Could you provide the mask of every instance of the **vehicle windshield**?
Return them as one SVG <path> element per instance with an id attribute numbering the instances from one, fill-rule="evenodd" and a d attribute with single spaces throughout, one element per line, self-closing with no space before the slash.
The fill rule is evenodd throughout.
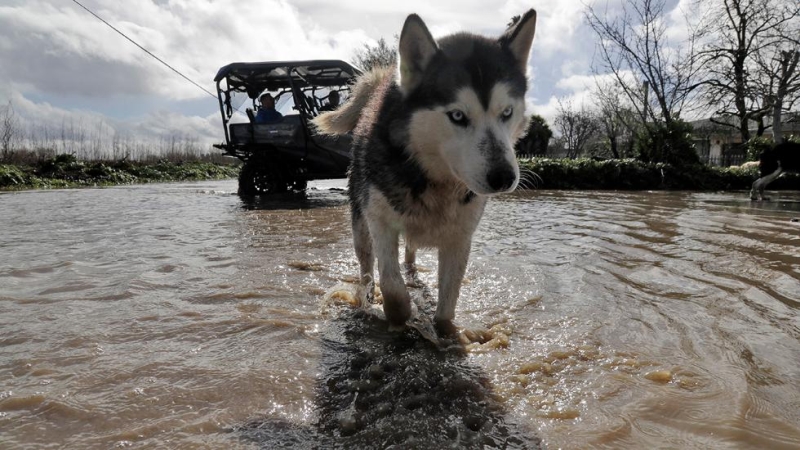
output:
<path id="1" fill-rule="evenodd" d="M 227 92 L 230 97 L 230 104 L 231 108 L 230 113 L 232 114 L 230 118 L 231 122 L 235 123 L 242 122 L 247 122 L 248 119 L 244 109 L 250 107 L 251 103 L 250 99 L 246 92 L 232 90 Z"/>
<path id="2" fill-rule="evenodd" d="M 306 102 L 305 109 L 315 116 L 320 113 L 334 108 L 345 101 L 349 94 L 349 87 L 345 86 L 336 86 L 332 87 L 312 88 L 302 90 L 300 95 L 306 98 Z M 264 91 L 276 98 L 276 110 L 285 116 L 287 115 L 300 114 L 296 105 L 294 96 L 290 95 L 290 91 L 276 92 Z M 339 97 L 338 101 L 334 101 L 332 105 L 330 92 L 336 91 Z M 260 108 L 260 104 L 257 100 L 254 112 Z"/>
<path id="3" fill-rule="evenodd" d="M 296 114 L 298 113 L 295 107 L 295 103 L 292 95 L 288 92 L 280 96 L 276 102 L 276 110 L 285 116 L 285 115 Z"/>
<path id="4" fill-rule="evenodd" d="M 224 124 L 252 121 L 252 117 L 260 108 L 259 96 L 268 91 L 276 101 L 275 109 L 283 115 L 301 115 L 307 118 L 316 117 L 319 113 L 331 110 L 347 100 L 351 82 L 360 72 L 345 62 L 337 60 L 315 60 L 307 61 L 232 63 L 220 69 L 214 79 L 218 84 L 218 92 Z M 338 92 L 338 100 L 331 101 L 331 91 Z"/>

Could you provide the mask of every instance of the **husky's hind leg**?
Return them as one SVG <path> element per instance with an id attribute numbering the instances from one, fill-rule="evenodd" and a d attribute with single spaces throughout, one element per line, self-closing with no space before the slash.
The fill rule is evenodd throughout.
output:
<path id="1" fill-rule="evenodd" d="M 762 178 L 760 178 L 753 182 L 753 183 L 751 187 L 750 196 L 751 200 L 755 201 L 760 200 L 762 195 L 763 195 L 763 191 L 760 189 Z"/>
<path id="2" fill-rule="evenodd" d="M 410 242 L 406 242 L 405 249 L 405 253 L 404 260 L 406 267 L 414 267 L 416 260 L 416 248 Z"/>
<path id="3" fill-rule="evenodd" d="M 416 266 L 416 249 L 413 245 L 408 242 L 406 242 L 405 248 L 404 267 L 407 275 L 413 275 L 417 273 Z"/>
<path id="4" fill-rule="evenodd" d="M 354 209 L 352 213 L 352 226 L 355 252 L 360 266 L 360 277 L 359 282 L 362 287 L 366 288 L 366 298 L 367 302 L 371 302 L 374 297 L 374 255 L 372 247 L 372 241 L 366 221 L 360 211 Z"/>
<path id="5" fill-rule="evenodd" d="M 387 320 L 394 326 L 401 326 L 411 317 L 411 300 L 402 275 L 399 260 L 399 252 L 398 247 L 399 233 L 386 223 L 370 221 L 370 233 L 373 238 L 373 243 L 377 256 L 381 290 L 383 297 L 383 307 Z"/>
<path id="6" fill-rule="evenodd" d="M 425 286 L 420 279 L 416 264 L 416 254 L 417 248 L 406 239 L 404 265 L 405 275 L 407 286 L 412 287 L 421 288 Z"/>
<path id="7" fill-rule="evenodd" d="M 453 331 L 452 319 L 454 319 L 456 306 L 460 291 L 461 284 L 465 273 L 470 251 L 471 239 L 459 239 L 453 242 L 440 246 L 438 254 L 439 260 L 438 278 L 439 284 L 439 292 L 436 312 L 434 318 L 439 328 L 447 334 Z"/>

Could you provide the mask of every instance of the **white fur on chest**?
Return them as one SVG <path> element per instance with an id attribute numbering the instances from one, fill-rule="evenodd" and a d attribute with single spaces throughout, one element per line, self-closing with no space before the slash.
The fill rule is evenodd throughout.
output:
<path id="1" fill-rule="evenodd" d="M 446 243 L 471 237 L 479 222 L 485 206 L 486 197 L 474 195 L 469 202 L 464 203 L 466 192 L 449 186 L 443 187 L 429 187 L 418 199 L 408 199 L 411 207 L 402 214 L 395 210 L 381 192 L 373 187 L 370 188 L 369 199 L 366 210 L 366 215 L 374 219 L 374 223 L 380 223 L 401 233 L 412 246 L 418 248 L 437 248 Z"/>

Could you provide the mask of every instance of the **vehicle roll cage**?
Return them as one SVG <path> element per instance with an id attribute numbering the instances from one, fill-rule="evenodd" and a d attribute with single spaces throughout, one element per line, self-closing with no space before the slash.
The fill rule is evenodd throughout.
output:
<path id="1" fill-rule="evenodd" d="M 233 63 L 221 68 L 215 77 L 221 114 L 227 147 L 231 146 L 231 138 L 228 125 L 236 111 L 232 103 L 232 94 L 237 92 L 246 93 L 251 100 L 254 108 L 256 99 L 264 91 L 279 91 L 279 97 L 287 92 L 292 91 L 295 109 L 307 118 L 314 117 L 319 107 L 318 100 L 314 94 L 321 87 L 337 88 L 349 84 L 361 72 L 344 61 L 332 60 L 313 60 L 309 61 L 281 61 L 277 62 Z M 305 121 L 301 121 L 305 132 L 309 133 Z M 303 93 L 311 91 L 310 98 Z"/>

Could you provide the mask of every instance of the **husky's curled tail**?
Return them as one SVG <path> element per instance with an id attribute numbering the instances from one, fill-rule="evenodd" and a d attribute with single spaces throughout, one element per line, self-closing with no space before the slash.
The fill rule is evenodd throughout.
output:
<path id="1" fill-rule="evenodd" d="M 344 134 L 353 131 L 356 127 L 363 111 L 367 110 L 368 105 L 374 94 L 385 82 L 394 77 L 395 67 L 378 67 L 360 76 L 347 101 L 336 110 L 322 114 L 312 121 L 320 133 L 333 135 Z"/>

